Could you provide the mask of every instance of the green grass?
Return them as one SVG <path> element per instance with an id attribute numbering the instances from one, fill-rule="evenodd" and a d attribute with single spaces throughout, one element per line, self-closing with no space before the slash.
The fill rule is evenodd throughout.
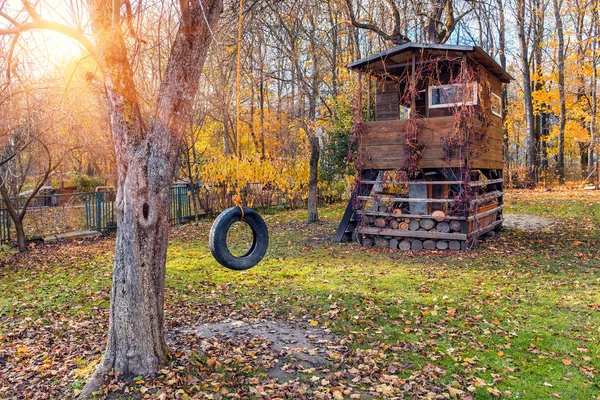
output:
<path id="1" fill-rule="evenodd" d="M 557 216 L 561 222 L 552 229 L 537 233 L 511 231 L 493 239 L 471 253 L 407 253 L 362 248 L 352 244 L 333 244 L 329 240 L 343 211 L 342 205 L 319 210 L 323 222 L 312 226 L 305 225 L 306 211 L 295 211 L 265 216 L 272 236 L 266 259 L 256 268 L 243 272 L 232 272 L 216 264 L 207 247 L 208 222 L 175 228 L 168 253 L 166 301 L 168 325 L 170 309 L 181 303 L 200 308 L 213 304 L 257 315 L 266 312 L 275 318 L 313 321 L 348 339 L 352 349 L 379 349 L 373 357 L 378 364 L 401 365 L 395 373 L 404 380 L 432 365 L 440 368 L 435 384 L 473 391 L 477 399 L 495 398 L 494 393 L 510 398 L 542 399 L 558 396 L 563 399 L 587 399 L 600 397 L 600 290 L 600 270 L 598 264 L 600 237 L 600 197 L 595 193 L 514 192 L 507 198 L 508 212 Z M 73 254 L 67 246 L 32 260 L 25 258 L 30 268 L 18 269 L 5 265 L 0 276 L 0 317 L 0 335 L 6 335 L 32 320 L 40 319 L 42 325 L 54 313 L 84 319 L 107 307 L 110 284 L 111 242 L 88 248 L 84 254 Z M 80 387 L 79 381 L 73 381 L 72 388 Z"/>

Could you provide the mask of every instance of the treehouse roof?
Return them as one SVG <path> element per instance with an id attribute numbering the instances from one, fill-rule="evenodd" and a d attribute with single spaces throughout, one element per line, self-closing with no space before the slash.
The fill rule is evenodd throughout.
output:
<path id="1" fill-rule="evenodd" d="M 413 52 L 416 52 L 419 59 L 431 59 L 437 57 L 449 59 L 461 57 L 465 54 L 474 61 L 482 65 L 502 82 L 507 83 L 514 79 L 507 71 L 503 68 L 488 54 L 479 46 L 450 45 L 439 44 L 407 43 L 353 62 L 348 65 L 349 68 L 364 71 L 391 70 L 401 68 L 406 68 L 412 64 L 411 59 Z"/>

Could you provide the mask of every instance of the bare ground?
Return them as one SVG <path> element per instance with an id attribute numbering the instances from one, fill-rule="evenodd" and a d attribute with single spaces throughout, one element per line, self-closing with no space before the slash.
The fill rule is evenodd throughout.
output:
<path id="1" fill-rule="evenodd" d="M 536 215 L 520 214 L 504 214 L 504 221 L 503 225 L 505 229 L 527 231 L 531 231 L 533 232 L 540 231 L 551 228 L 557 221 L 553 219 Z"/>

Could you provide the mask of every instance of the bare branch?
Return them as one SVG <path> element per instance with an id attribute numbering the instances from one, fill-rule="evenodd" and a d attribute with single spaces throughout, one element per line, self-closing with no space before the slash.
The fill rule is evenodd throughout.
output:
<path id="1" fill-rule="evenodd" d="M 371 23 L 362 22 L 357 20 L 352 3 L 352 0 L 346 0 L 347 5 L 352 25 L 358 28 L 368 30 L 373 32 L 377 34 L 381 37 L 392 42 L 397 45 L 400 45 L 412 41 L 408 38 L 400 33 L 400 19 L 398 13 L 398 20 L 395 20 L 395 25 L 393 34 L 389 34 L 377 26 Z M 385 1 L 388 3 L 388 0 Z"/>
<path id="2" fill-rule="evenodd" d="M 12 63 L 13 65 L 13 61 L 12 61 L 15 48 L 17 43 L 20 36 L 20 33 L 16 33 L 13 38 L 11 44 L 7 58 L 7 63 L 6 76 L 7 84 L 10 83 L 11 77 L 11 71 L 13 68 Z"/>
<path id="3" fill-rule="evenodd" d="M 106 63 L 92 42 L 84 35 L 79 31 L 66 25 L 42 19 L 36 12 L 37 17 L 31 16 L 34 20 L 9 29 L 0 30 L 0 35 L 13 34 L 19 34 L 26 31 L 45 29 L 61 33 L 74 39 L 79 42 L 94 59 L 104 75 L 106 72 Z"/>
<path id="4" fill-rule="evenodd" d="M 14 25 L 16 26 L 20 26 L 20 23 L 16 20 L 7 14 L 0 10 L 0 16 L 4 18 L 10 22 Z"/>

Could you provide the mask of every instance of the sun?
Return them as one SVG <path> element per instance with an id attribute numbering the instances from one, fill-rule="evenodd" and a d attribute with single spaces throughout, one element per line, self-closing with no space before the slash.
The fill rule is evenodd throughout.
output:
<path id="1" fill-rule="evenodd" d="M 56 32 L 47 31 L 43 32 L 45 44 L 49 55 L 62 58 L 66 61 L 75 57 L 79 57 L 83 54 L 82 48 L 77 41 L 63 34 Z"/>

